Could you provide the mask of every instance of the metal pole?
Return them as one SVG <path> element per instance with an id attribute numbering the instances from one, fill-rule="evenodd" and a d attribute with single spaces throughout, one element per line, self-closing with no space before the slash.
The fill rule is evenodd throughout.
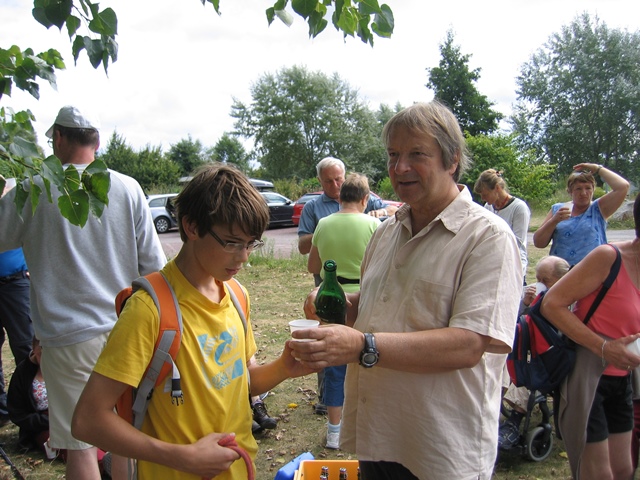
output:
<path id="1" fill-rule="evenodd" d="M 6 453 L 3 448 L 4 444 L 0 444 L 0 455 L 4 460 L 10 467 L 14 474 L 14 477 L 19 480 L 26 480 L 25 478 L 20 472 L 15 465 L 10 459 Z"/>

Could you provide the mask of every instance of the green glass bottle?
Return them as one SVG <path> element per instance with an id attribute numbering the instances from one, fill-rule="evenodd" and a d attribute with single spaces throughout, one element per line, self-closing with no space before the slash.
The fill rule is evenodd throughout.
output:
<path id="1" fill-rule="evenodd" d="M 335 260 L 328 260 L 324 262 L 324 280 L 320 286 L 315 300 L 316 312 L 319 318 L 328 323 L 345 324 L 346 319 L 347 305 L 345 293 L 337 279 L 337 266 Z"/>

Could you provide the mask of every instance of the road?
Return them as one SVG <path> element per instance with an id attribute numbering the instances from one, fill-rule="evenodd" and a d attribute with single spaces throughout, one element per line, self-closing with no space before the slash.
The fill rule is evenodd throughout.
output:
<path id="1" fill-rule="evenodd" d="M 277 258 L 290 258 L 293 252 L 297 252 L 297 227 L 288 227 L 284 228 L 275 228 L 266 231 L 263 236 L 267 244 L 266 248 L 268 253 L 271 249 Z M 182 244 L 179 234 L 177 230 L 173 230 L 159 236 L 166 255 L 170 258 L 177 254 Z M 634 230 L 608 230 L 607 234 L 609 242 L 615 242 L 634 239 L 635 235 Z M 528 244 L 532 244 L 533 233 L 528 233 Z"/>
<path id="2" fill-rule="evenodd" d="M 293 251 L 297 254 L 297 227 L 287 227 L 285 228 L 276 228 L 268 230 L 264 233 L 263 238 L 267 245 L 264 247 L 268 253 L 272 248 L 274 255 L 278 258 L 290 258 Z M 169 232 L 159 235 L 165 254 L 170 258 L 174 257 L 180 250 L 182 243 L 177 229 Z"/>

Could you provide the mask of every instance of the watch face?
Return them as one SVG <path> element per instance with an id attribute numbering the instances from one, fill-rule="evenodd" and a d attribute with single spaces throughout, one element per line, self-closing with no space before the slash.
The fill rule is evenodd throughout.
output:
<path id="1" fill-rule="evenodd" d="M 367 365 L 372 365 L 376 363 L 378 358 L 376 354 L 374 353 L 365 353 L 362 358 L 362 362 Z"/>

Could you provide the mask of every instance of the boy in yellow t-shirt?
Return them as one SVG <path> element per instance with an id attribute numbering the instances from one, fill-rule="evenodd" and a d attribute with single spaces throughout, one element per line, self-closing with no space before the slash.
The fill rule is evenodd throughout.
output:
<path id="1" fill-rule="evenodd" d="M 98 361 L 74 413 L 72 431 L 75 436 L 118 455 L 138 459 L 138 479 L 199 479 L 204 478 L 247 479 L 246 467 L 235 450 L 217 444 L 222 438 L 233 432 L 238 445 L 254 457 L 258 448 L 252 434 L 252 413 L 248 398 L 268 390 L 287 378 L 313 372 L 294 359 L 287 343 L 281 356 L 270 364 L 258 365 L 249 361 L 257 349 L 249 320 L 246 333 L 239 315 L 223 282 L 229 280 L 242 268 L 252 250 L 262 247 L 261 237 L 268 224 L 269 214 L 265 202 L 243 174 L 230 166 L 215 164 L 204 168 L 187 184 L 176 200 L 177 217 L 183 245 L 178 255 L 161 270 L 175 291 L 183 319 L 183 335 L 176 363 L 180 372 L 184 403 L 178 406 L 172 405 L 170 391 L 156 387 L 140 432 L 112 412 L 116 402 L 127 387 L 138 385 L 151 358 L 159 327 L 159 315 L 147 292 L 138 291 L 130 298 L 120 316 Z"/>

